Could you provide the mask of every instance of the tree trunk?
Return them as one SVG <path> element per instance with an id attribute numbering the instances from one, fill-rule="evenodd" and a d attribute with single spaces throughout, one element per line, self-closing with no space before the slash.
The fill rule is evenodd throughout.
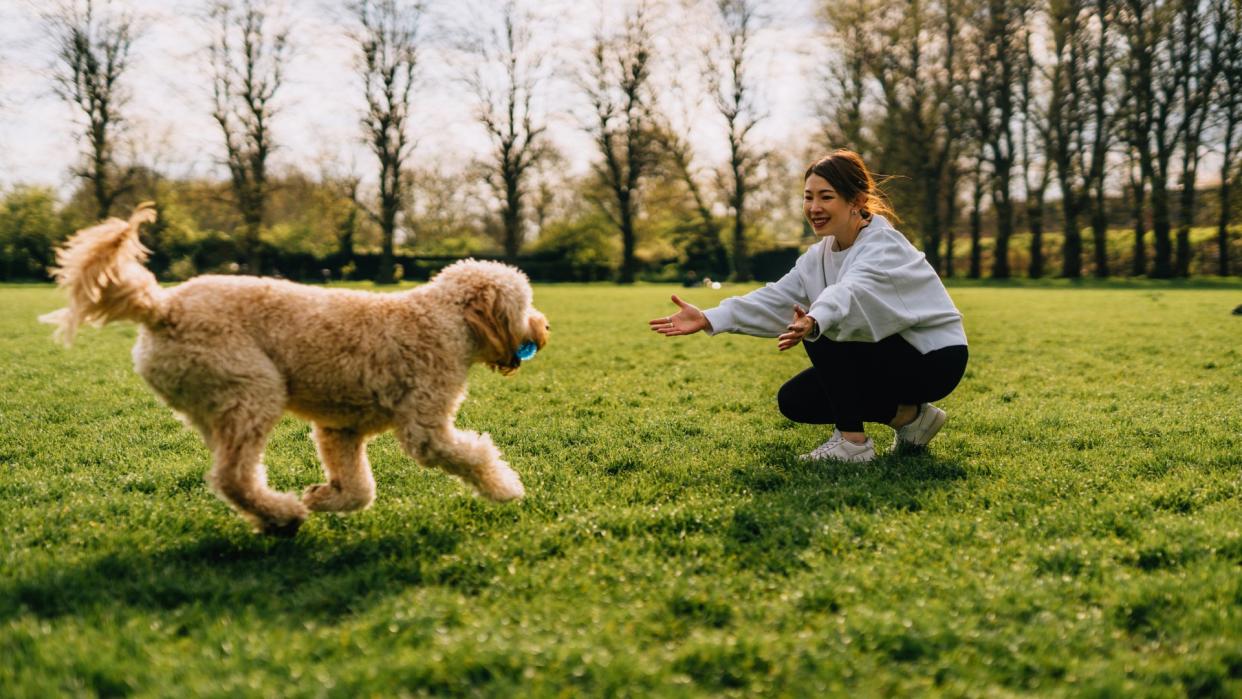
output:
<path id="1" fill-rule="evenodd" d="M 629 192 L 623 191 L 619 192 L 620 214 L 620 224 L 623 246 L 623 256 L 619 282 L 626 284 L 633 284 L 636 278 L 636 267 L 635 252 L 636 244 L 633 217 L 630 205 Z"/>
<path id="2" fill-rule="evenodd" d="M 1044 261 L 1042 251 L 1043 239 L 1043 219 L 1044 209 L 1042 199 L 1042 193 L 1032 196 L 1035 205 L 1028 206 L 1027 213 L 1031 233 L 1030 256 L 1028 271 L 1028 276 L 1033 279 L 1042 277 L 1044 273 Z"/>
<path id="3" fill-rule="evenodd" d="M 1146 249 L 1145 245 L 1146 225 L 1146 218 L 1144 214 L 1144 203 L 1146 196 L 1146 179 L 1144 174 L 1140 173 L 1139 178 L 1134 184 L 1133 217 L 1135 232 L 1132 273 L 1133 276 L 1144 276 L 1147 272 Z"/>
<path id="4" fill-rule="evenodd" d="M 1007 279 L 1011 277 L 1008 255 L 1009 244 L 1014 228 L 1013 204 L 1010 194 L 1010 185 L 1009 178 L 1001 176 L 999 186 L 994 192 L 993 200 L 996 202 L 997 228 L 992 269 L 992 277 L 998 279 Z"/>
<path id="5" fill-rule="evenodd" d="M 1190 228 L 1192 223 L 1195 194 L 1194 182 L 1195 168 L 1192 166 L 1187 174 L 1180 195 L 1179 227 L 1176 237 L 1175 266 L 1176 275 L 1184 278 L 1189 276 L 1190 259 L 1191 255 L 1190 242 Z"/>
<path id="6" fill-rule="evenodd" d="M 1110 276 L 1110 272 L 1107 255 L 1107 221 L 1105 197 L 1103 182 L 1099 181 L 1094 192 L 1094 198 L 1091 208 L 1091 218 L 1095 251 L 1095 277 L 1100 278 L 1106 278 Z"/>
<path id="7" fill-rule="evenodd" d="M 956 185 L 950 185 L 946 203 L 945 251 L 943 263 L 943 273 L 946 278 L 953 278 L 955 274 L 954 263 L 955 222 L 957 213 L 957 202 L 955 194 Z"/>
<path id="8" fill-rule="evenodd" d="M 923 192 L 923 250 L 929 264 L 939 272 L 941 263 L 939 250 L 941 234 L 939 173 L 931 172 L 925 172 Z"/>
<path id="9" fill-rule="evenodd" d="M 971 240 L 969 278 L 978 279 L 982 277 L 981 262 L 982 255 L 981 246 L 982 223 L 981 204 L 983 195 L 981 185 L 977 183 L 973 199 L 973 204 L 970 218 L 971 226 L 970 234 Z"/>

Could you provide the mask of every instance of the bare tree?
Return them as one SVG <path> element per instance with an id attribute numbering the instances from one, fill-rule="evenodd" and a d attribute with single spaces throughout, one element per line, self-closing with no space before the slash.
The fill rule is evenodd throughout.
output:
<path id="1" fill-rule="evenodd" d="M 633 283 L 636 275 L 635 251 L 637 240 L 635 225 L 639 210 L 639 187 L 655 161 L 652 100 L 650 82 L 653 57 L 653 40 L 649 29 L 646 7 L 641 3 L 628 13 L 621 34 L 611 37 L 597 34 L 591 50 L 591 63 L 583 86 L 593 111 L 593 122 L 588 128 L 602 156 L 602 162 L 595 164 L 596 174 L 609 193 L 610 202 L 595 202 L 618 229 L 622 238 L 622 263 L 620 277 L 621 283 Z"/>
<path id="2" fill-rule="evenodd" d="M 1056 169 L 1058 185 L 1061 193 L 1064 227 L 1062 253 L 1062 277 L 1077 278 L 1082 276 L 1082 242 L 1079 215 L 1082 206 L 1085 115 L 1082 100 L 1082 69 L 1084 57 L 1083 21 L 1086 0 L 1053 0 L 1047 9 L 1052 42 L 1049 108 L 1049 156 Z"/>
<path id="3" fill-rule="evenodd" d="M 835 50 L 827 63 L 826 78 L 835 87 L 822 96 L 819 110 L 823 123 L 825 141 L 829 148 L 846 147 L 858 152 L 867 160 L 870 156 L 869 140 L 865 129 L 864 106 L 866 102 L 871 21 L 877 10 L 877 0 L 847 0 L 840 2 L 821 3 L 821 14 L 827 26 L 829 39 Z"/>
<path id="4" fill-rule="evenodd" d="M 532 47 L 532 22 L 529 16 L 519 10 L 514 0 L 508 0 L 499 14 L 500 25 L 489 27 L 468 40 L 467 49 L 476 58 L 464 79 L 475 97 L 477 119 L 489 135 L 492 147 L 490 160 L 482 165 L 488 184 L 500 200 L 504 253 L 510 259 L 517 257 L 525 238 L 523 227 L 531 171 L 551 152 L 545 141 L 546 125 L 533 106 L 542 82 L 547 78 L 543 65 L 543 55 Z"/>
<path id="5" fill-rule="evenodd" d="M 381 227 L 381 258 L 376 282 L 383 284 L 395 283 L 393 257 L 398 218 L 405 206 L 408 183 L 402 174 L 413 147 L 407 132 L 418 60 L 419 26 L 423 12 L 420 3 L 401 0 L 359 0 L 350 7 L 359 26 L 355 36 L 359 51 L 357 70 L 362 79 L 367 109 L 361 120 L 366 140 L 380 167 L 378 178 L 379 195 L 379 211 L 367 210 Z"/>
<path id="6" fill-rule="evenodd" d="M 1220 139 L 1222 147 L 1220 177 L 1221 181 L 1219 193 L 1220 207 L 1217 230 L 1218 252 L 1218 274 L 1226 277 L 1229 273 L 1229 235 L 1228 228 L 1231 217 L 1231 203 L 1230 199 L 1232 180 L 1236 173 L 1236 145 L 1235 140 L 1242 117 L 1242 8 L 1236 3 L 1227 3 L 1224 8 L 1226 16 L 1221 28 L 1223 48 L 1221 55 L 1221 69 L 1218 83 L 1216 101 L 1222 122 Z"/>
<path id="7" fill-rule="evenodd" d="M 242 240 L 249 272 L 261 275 L 262 267 L 260 233 L 264 220 L 268 194 L 268 158 L 275 147 L 271 131 L 271 122 L 276 112 L 273 100 L 282 83 L 289 50 L 289 28 L 285 26 L 274 27 L 268 8 L 259 0 L 241 0 L 239 5 L 230 0 L 219 0 L 212 6 L 211 15 L 216 33 L 210 46 L 214 103 L 213 117 L 223 133 L 232 191 L 242 220 Z"/>
<path id="8" fill-rule="evenodd" d="M 1178 87 L 1168 45 L 1174 38 L 1168 28 L 1175 24 L 1171 5 L 1159 0 L 1122 0 L 1118 24 L 1125 40 L 1124 70 L 1127 119 L 1130 126 L 1130 146 L 1136 150 L 1144 178 L 1150 187 L 1154 244 L 1154 258 L 1150 275 L 1157 278 L 1170 278 L 1174 273 L 1170 233 L 1171 229 L 1168 185 L 1172 155 L 1177 145 L 1177 130 L 1174 117 Z"/>
<path id="9" fill-rule="evenodd" d="M 135 180 L 136 168 L 119 166 L 116 157 L 117 142 L 124 134 L 127 122 L 122 113 L 128 98 L 122 79 L 129 67 L 135 31 L 132 17 L 123 13 L 100 10 L 92 0 L 74 1 L 64 3 L 48 17 L 57 43 L 57 61 L 54 77 L 56 94 L 78 112 L 83 130 L 81 138 L 85 145 L 82 165 L 74 170 L 74 174 L 89 183 L 95 200 L 97 218 L 107 218 L 117 198 L 131 189 Z"/>
<path id="10" fill-rule="evenodd" d="M 758 23 L 755 2 L 751 0 L 715 0 L 716 14 L 723 30 L 713 51 L 709 52 L 704 77 L 718 112 L 725 121 L 729 156 L 728 169 L 723 178 L 729 206 L 733 216 L 732 255 L 732 276 L 737 281 L 749 281 L 753 278 L 746 234 L 747 198 L 755 183 L 755 168 L 762 157 L 750 139 L 751 130 L 764 118 L 754 103 L 756 84 L 749 74 L 754 46 L 754 36 Z"/>
<path id="11" fill-rule="evenodd" d="M 867 64 L 878 88 L 884 113 L 878 136 L 882 151 L 881 166 L 883 170 L 911 173 L 914 190 L 910 195 L 917 203 L 916 223 L 928 261 L 938 271 L 941 267 L 940 250 L 944 227 L 943 218 L 950 167 L 961 149 L 964 130 L 960 110 L 965 97 L 966 69 L 959 56 L 960 30 L 959 4 L 949 0 L 937 6 L 921 2 L 888 2 L 873 19 L 875 29 L 883 38 L 881 42 L 868 41 L 884 48 L 868 50 Z"/>
<path id="12" fill-rule="evenodd" d="M 1202 151 L 1202 138 L 1210 111 L 1210 100 L 1215 91 L 1220 64 L 1227 5 L 1237 0 L 1209 0 L 1209 11 L 1204 13 L 1199 0 L 1180 0 L 1175 25 L 1180 30 L 1175 41 L 1170 44 L 1173 49 L 1173 62 L 1178 79 L 1179 132 L 1181 136 L 1181 189 L 1179 203 L 1179 226 L 1176 237 L 1175 270 L 1179 277 L 1189 276 L 1190 255 L 1190 228 L 1193 222 L 1198 167 Z"/>
<path id="13" fill-rule="evenodd" d="M 1021 166 L 1026 193 L 1026 216 L 1031 235 L 1028 270 L 1028 276 L 1032 278 L 1042 277 L 1044 273 L 1043 242 L 1045 203 L 1045 196 L 1051 180 L 1051 167 L 1045 155 L 1050 140 L 1047 104 L 1043 102 L 1042 83 L 1035 83 L 1039 75 L 1031 45 L 1031 38 L 1028 33 L 1024 38 L 1021 68 L 1019 72 L 1019 86 Z"/>
<path id="14" fill-rule="evenodd" d="M 1117 0 L 1095 0 L 1091 21 L 1095 44 L 1088 50 L 1089 56 L 1086 78 L 1089 114 L 1087 121 L 1090 163 L 1085 166 L 1084 193 L 1089 208 L 1094 244 L 1096 277 L 1106 277 L 1109 273 L 1107 258 L 1107 163 L 1112 145 L 1116 137 L 1118 119 L 1113 98 L 1113 77 L 1117 61 L 1113 47 L 1117 9 Z"/>
<path id="15" fill-rule="evenodd" d="M 696 274 L 718 274 L 727 273 L 729 263 L 723 247 L 721 226 L 712 212 L 711 202 L 696 174 L 694 153 L 689 133 L 676 131 L 670 124 L 663 124 L 656 131 L 657 142 L 666 155 L 675 175 L 683 182 L 692 199 L 699 220 L 697 240 L 692 240 L 691 245 L 698 253 L 698 263 L 705 268 L 694 270 Z"/>
<path id="16" fill-rule="evenodd" d="M 1009 278 L 1008 245 L 1014 229 L 1014 208 L 1012 186 L 1013 169 L 1017 155 L 1017 145 L 1014 137 L 1016 73 L 1020 69 L 1022 40 L 1026 30 L 1026 7 L 1014 0 L 986 0 L 983 4 L 979 35 L 982 63 L 977 69 L 976 79 L 981 80 L 989 97 L 985 113 L 989 121 L 984 140 L 992 177 L 990 182 L 991 196 L 997 219 L 997 225 L 992 272 L 994 278 Z"/>

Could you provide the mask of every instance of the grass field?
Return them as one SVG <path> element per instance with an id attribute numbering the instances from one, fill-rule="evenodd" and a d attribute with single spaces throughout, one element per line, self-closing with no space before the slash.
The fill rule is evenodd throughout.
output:
<path id="1" fill-rule="evenodd" d="M 800 350 L 778 355 L 774 341 L 734 336 L 667 339 L 646 331 L 645 320 L 668 312 L 670 287 L 546 286 L 535 292 L 555 331 L 551 345 L 511 379 L 476 369 L 460 423 L 491 433 L 525 481 L 529 497 L 514 506 L 484 503 L 451 477 L 416 466 L 384 435 L 369 448 L 380 492 L 372 509 L 349 517 L 314 515 L 292 541 L 257 537 L 204 486 L 207 451 L 144 387 L 129 365 L 132 325 L 85 331 L 71 351 L 53 344 L 34 317 L 60 304 L 50 286 L 0 287 L 0 695 L 392 696 L 433 694 L 506 696 L 661 695 L 1239 696 L 1242 686 L 1242 318 L 1229 313 L 1242 299 L 1237 283 L 1229 289 L 1150 284 L 1132 288 L 954 287 L 971 342 L 971 364 L 962 386 L 943 403 L 951 419 L 927 455 L 882 458 L 869 465 L 807 465 L 795 459 L 828 436 L 822 428 L 789 424 L 775 410 L 774 391 L 808 362 Z M 274 485 L 296 491 L 320 478 L 306 424 L 284 420 L 265 457 Z M 687 299 L 706 306 L 738 289 L 685 291 Z M 881 448 L 892 442 L 890 429 L 868 426 Z"/>

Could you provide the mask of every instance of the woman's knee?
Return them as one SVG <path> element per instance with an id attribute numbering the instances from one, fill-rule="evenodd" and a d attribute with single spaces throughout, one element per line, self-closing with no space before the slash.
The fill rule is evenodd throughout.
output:
<path id="1" fill-rule="evenodd" d="M 793 422 L 808 424 L 824 424 L 832 422 L 829 397 L 818 392 L 809 390 L 803 377 L 799 376 L 787 382 L 778 390 L 777 397 L 778 408 L 782 415 Z"/>

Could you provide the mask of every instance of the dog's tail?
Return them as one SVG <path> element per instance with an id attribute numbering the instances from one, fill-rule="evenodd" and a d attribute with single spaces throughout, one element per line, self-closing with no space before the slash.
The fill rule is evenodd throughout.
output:
<path id="1" fill-rule="evenodd" d="M 71 344 L 78 328 L 84 322 L 100 325 L 117 320 L 128 320 L 147 324 L 158 318 L 161 290 L 153 274 L 142 265 L 150 252 L 138 240 L 139 225 L 156 220 L 156 212 L 151 202 L 145 202 L 136 208 L 128 221 L 111 218 L 95 226 L 78 231 L 57 252 L 54 276 L 59 286 L 69 294 L 69 306 L 41 316 L 38 320 L 57 326 L 54 337 L 67 345 Z"/>

